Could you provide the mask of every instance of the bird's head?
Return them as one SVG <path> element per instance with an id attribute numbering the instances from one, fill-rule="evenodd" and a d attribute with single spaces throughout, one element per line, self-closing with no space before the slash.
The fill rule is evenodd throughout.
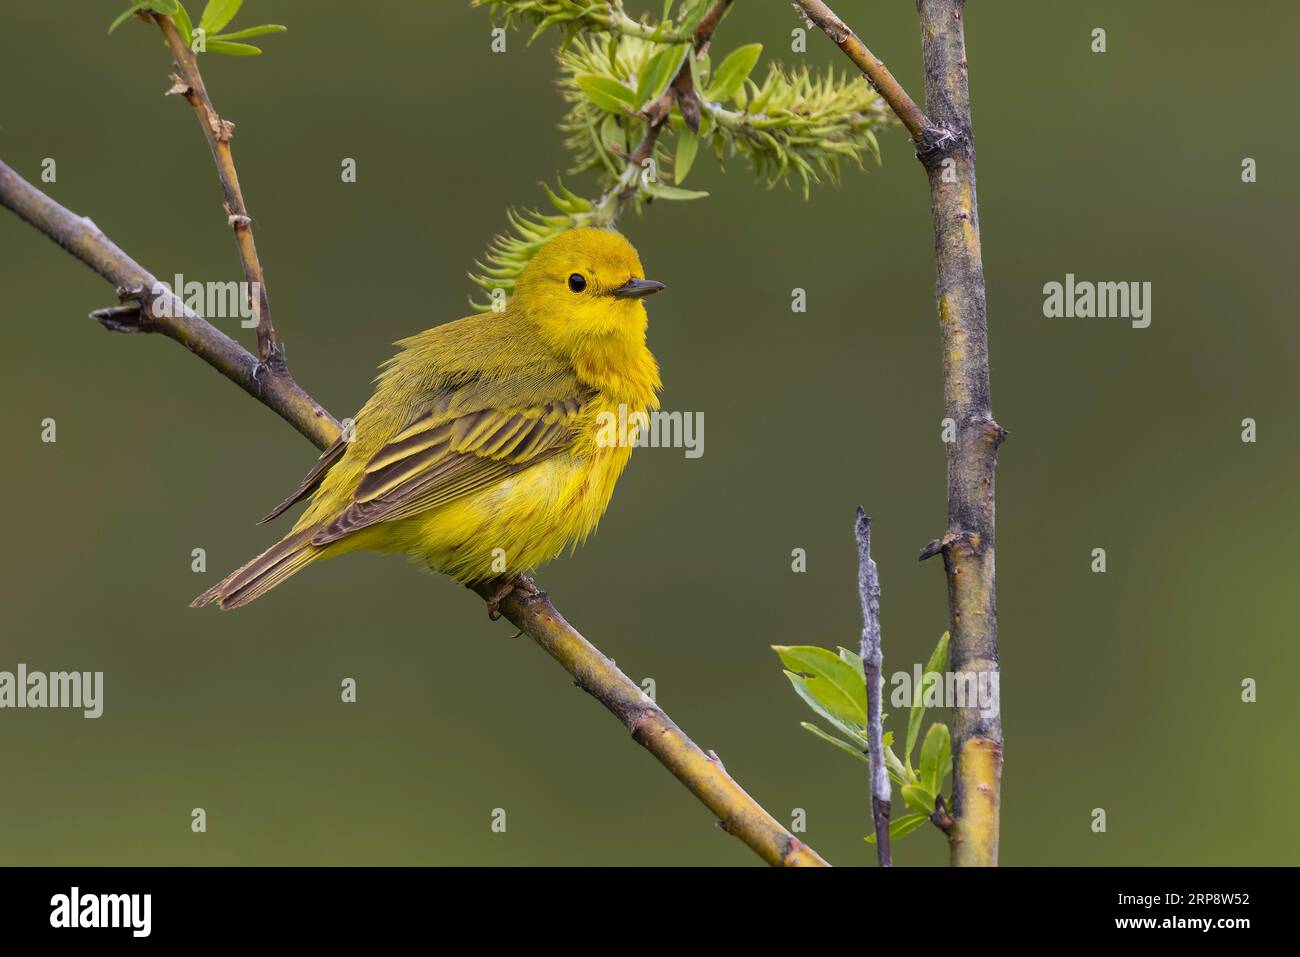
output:
<path id="1" fill-rule="evenodd" d="M 664 288 L 662 283 L 647 279 L 635 248 L 620 234 L 610 229 L 583 228 L 562 233 L 537 251 L 518 280 L 512 304 L 536 323 L 545 341 L 564 354 L 601 348 L 644 343 L 647 315 L 642 299 Z"/>

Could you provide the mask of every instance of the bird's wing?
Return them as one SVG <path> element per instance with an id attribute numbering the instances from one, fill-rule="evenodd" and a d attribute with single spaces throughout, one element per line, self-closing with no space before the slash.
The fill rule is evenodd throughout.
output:
<path id="1" fill-rule="evenodd" d="M 410 516 L 472 493 L 572 446 L 574 427 L 592 393 L 581 391 L 570 397 L 511 409 L 485 408 L 449 415 L 446 403 L 435 403 L 435 408 L 409 424 L 370 459 L 348 505 L 334 518 L 321 526 L 311 540 L 313 545 L 325 545 L 374 524 Z"/>
<path id="2" fill-rule="evenodd" d="M 295 490 L 283 501 L 256 524 L 264 524 L 277 517 L 293 505 L 309 495 L 320 485 L 329 469 L 341 459 L 347 447 L 346 438 L 342 435 L 322 453 L 317 462 Z"/>

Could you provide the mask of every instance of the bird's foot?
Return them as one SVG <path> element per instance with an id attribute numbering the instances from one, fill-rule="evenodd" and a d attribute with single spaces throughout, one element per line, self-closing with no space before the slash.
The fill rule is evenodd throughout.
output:
<path id="1" fill-rule="evenodd" d="M 504 580 L 486 601 L 489 619 L 495 621 L 501 617 L 500 604 L 513 592 L 517 590 L 525 597 L 532 597 L 541 593 L 534 582 L 527 576 L 522 573 L 512 578 Z"/>

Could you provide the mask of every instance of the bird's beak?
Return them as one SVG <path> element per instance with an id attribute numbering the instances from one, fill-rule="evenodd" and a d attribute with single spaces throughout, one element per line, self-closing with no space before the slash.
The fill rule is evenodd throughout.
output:
<path id="1" fill-rule="evenodd" d="M 643 298 L 666 288 L 664 283 L 653 280 L 632 278 L 622 285 L 611 291 L 616 298 Z"/>

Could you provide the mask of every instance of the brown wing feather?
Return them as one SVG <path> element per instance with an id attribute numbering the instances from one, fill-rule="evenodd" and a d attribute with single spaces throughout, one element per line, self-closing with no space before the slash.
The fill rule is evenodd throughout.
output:
<path id="1" fill-rule="evenodd" d="M 572 446 L 573 426 L 588 396 L 583 395 L 528 408 L 507 410 L 481 409 L 450 418 L 434 413 L 416 420 L 371 458 L 348 506 L 312 536 L 312 545 L 324 545 L 380 522 L 407 517 L 475 492 Z"/>
<path id="2" fill-rule="evenodd" d="M 322 453 L 317 462 L 290 496 L 283 501 L 256 524 L 264 524 L 277 517 L 293 505 L 309 495 L 320 485 L 329 469 L 341 459 L 346 447 L 345 439 L 341 436 Z"/>

